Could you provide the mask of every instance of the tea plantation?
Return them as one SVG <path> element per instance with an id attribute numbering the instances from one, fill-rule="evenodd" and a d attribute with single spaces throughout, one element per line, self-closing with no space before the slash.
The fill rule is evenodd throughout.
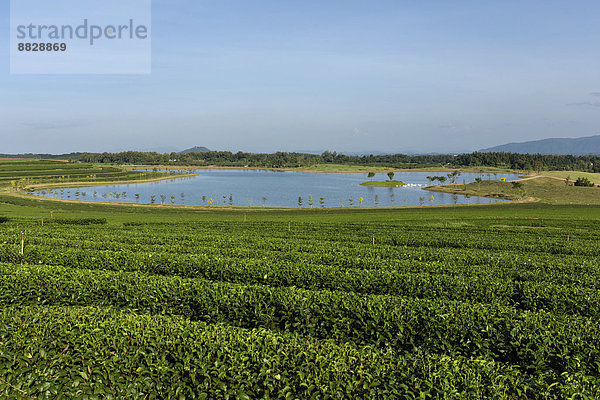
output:
<path id="1" fill-rule="evenodd" d="M 527 204 L 392 209 L 235 210 L 66 203 L 0 194 L 0 258 L 0 397 L 30 399 L 200 399 L 215 398 L 364 399 L 395 398 L 418 399 L 600 399 L 600 207 Z"/>

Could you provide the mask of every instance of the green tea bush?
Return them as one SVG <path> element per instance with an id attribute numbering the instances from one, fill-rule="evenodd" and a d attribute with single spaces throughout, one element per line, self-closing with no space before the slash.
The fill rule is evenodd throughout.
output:
<path id="1" fill-rule="evenodd" d="M 283 398 L 568 399 L 600 399 L 600 326 L 600 269 L 598 265 L 600 220 L 583 214 L 572 219 L 570 209 L 554 208 L 542 218 L 509 214 L 462 218 L 469 213 L 451 209 L 425 216 L 390 211 L 390 221 L 378 219 L 375 212 L 340 214 L 340 219 L 300 217 L 288 228 L 288 211 L 270 219 L 252 213 L 244 223 L 241 214 L 202 212 L 189 220 L 154 222 L 153 210 L 136 210 L 126 211 L 122 221 L 111 213 L 111 224 L 74 225 L 18 216 L 19 228 L 6 224 L 0 231 L 0 398 Z M 61 212 L 61 216 L 83 219 L 86 215 Z M 21 256 L 21 228 L 27 231 Z M 15 197 L 18 206 L 27 207 L 25 199 Z"/>
<path id="2" fill-rule="evenodd" d="M 576 372 L 563 374 L 553 385 L 527 377 L 513 367 L 487 360 L 458 358 L 415 352 L 402 357 L 368 347 L 358 347 L 329 340 L 319 341 L 258 329 L 247 330 L 220 324 L 208 325 L 171 317 L 139 315 L 107 308 L 26 307 L 21 309 L 3 308 L 0 312 L 0 369 L 2 373 L 0 392 L 6 398 L 17 398 L 190 399 L 225 398 L 251 399 L 266 398 L 337 398 L 360 399 L 383 398 L 445 398 L 470 399 L 545 398 L 550 399 L 595 397 L 598 393 L 597 380 Z"/>
<path id="3" fill-rule="evenodd" d="M 56 224 L 65 225 L 95 225 L 106 224 L 107 222 L 106 218 L 58 218 L 49 221 Z"/>

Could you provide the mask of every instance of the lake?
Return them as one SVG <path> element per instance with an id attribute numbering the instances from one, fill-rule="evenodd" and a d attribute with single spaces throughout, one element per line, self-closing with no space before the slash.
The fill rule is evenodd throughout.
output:
<path id="1" fill-rule="evenodd" d="M 397 172 L 393 179 L 405 182 L 407 186 L 397 188 L 369 187 L 359 185 L 371 179 L 365 173 L 319 173 L 249 169 L 197 169 L 197 176 L 147 183 L 98 186 L 88 186 L 34 192 L 39 195 L 56 198 L 96 201 L 119 202 L 224 206 L 319 207 L 350 207 L 385 207 L 477 203 L 493 203 L 505 200 L 448 194 L 421 190 L 430 184 L 426 176 L 446 175 L 440 172 Z M 480 177 L 485 180 L 518 179 L 518 174 L 495 174 L 463 173 L 457 178 L 456 183 L 469 183 Z M 372 178 L 377 181 L 384 181 L 388 179 L 387 174 L 381 173 Z"/>

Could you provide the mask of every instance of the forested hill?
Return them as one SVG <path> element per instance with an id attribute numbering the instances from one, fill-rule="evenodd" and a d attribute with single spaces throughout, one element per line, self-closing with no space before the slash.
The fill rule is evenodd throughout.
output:
<path id="1" fill-rule="evenodd" d="M 600 135 L 577 138 L 555 138 L 532 141 L 517 143 L 510 143 L 482 150 L 480 152 L 508 152 L 517 153 L 567 155 L 579 155 L 600 154 Z"/>
<path id="2" fill-rule="evenodd" d="M 205 147 L 196 146 L 179 152 L 181 154 L 189 153 L 202 152 L 206 152 L 210 151 L 209 149 Z"/>

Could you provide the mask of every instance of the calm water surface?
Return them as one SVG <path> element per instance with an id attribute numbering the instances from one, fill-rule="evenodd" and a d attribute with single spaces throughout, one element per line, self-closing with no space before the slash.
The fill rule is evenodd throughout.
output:
<path id="1" fill-rule="evenodd" d="M 407 186 L 396 188 L 366 187 L 359 184 L 369 180 L 366 173 L 310 173 L 304 172 L 238 169 L 200 169 L 195 171 L 198 176 L 148 183 L 79 187 L 35 192 L 40 195 L 57 198 L 97 201 L 152 203 L 154 198 L 154 203 L 223 206 L 252 206 L 301 207 L 329 207 L 352 206 L 375 207 L 429 205 L 500 202 L 504 200 L 439 193 L 421 190 L 430 184 L 426 176 L 443 175 L 442 173 L 422 172 L 403 172 L 395 174 L 394 179 L 406 182 Z M 457 178 L 456 183 L 469 183 L 480 177 L 485 180 L 518 179 L 516 174 L 493 174 L 463 173 Z M 383 181 L 388 179 L 387 174 L 377 174 L 372 180 Z"/>

